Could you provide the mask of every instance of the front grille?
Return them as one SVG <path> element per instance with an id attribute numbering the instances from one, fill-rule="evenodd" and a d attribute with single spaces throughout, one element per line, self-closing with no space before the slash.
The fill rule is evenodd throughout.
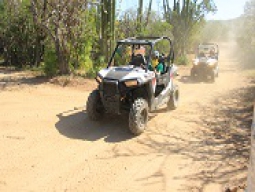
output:
<path id="1" fill-rule="evenodd" d="M 199 62 L 199 65 L 206 66 L 206 62 Z"/>
<path id="2" fill-rule="evenodd" d="M 105 95 L 108 96 L 112 96 L 118 93 L 118 82 L 116 81 L 104 81 L 103 84 L 103 92 L 105 97 Z"/>
<path id="3" fill-rule="evenodd" d="M 118 81 L 104 80 L 102 88 L 103 99 L 103 103 L 105 108 L 108 113 L 119 113 L 120 107 L 119 108 L 120 103 L 119 102 L 120 100 L 118 88 Z"/>

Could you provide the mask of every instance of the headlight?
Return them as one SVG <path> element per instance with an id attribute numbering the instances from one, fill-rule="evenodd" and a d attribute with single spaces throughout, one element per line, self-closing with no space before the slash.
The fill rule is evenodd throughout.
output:
<path id="1" fill-rule="evenodd" d="M 197 59 L 193 59 L 192 61 L 193 65 L 197 65 L 198 64 L 198 60 Z"/>
<path id="2" fill-rule="evenodd" d="M 214 66 L 215 63 L 213 62 L 209 62 L 207 63 L 209 67 L 210 65 L 211 67 Z"/>
<path id="3" fill-rule="evenodd" d="M 126 81 L 124 82 L 127 87 L 137 86 L 138 85 L 138 81 L 136 80 L 129 80 L 131 81 Z"/>
<path id="4" fill-rule="evenodd" d="M 98 74 L 96 78 L 95 78 L 98 83 L 101 83 L 102 81 L 102 79 Z"/>

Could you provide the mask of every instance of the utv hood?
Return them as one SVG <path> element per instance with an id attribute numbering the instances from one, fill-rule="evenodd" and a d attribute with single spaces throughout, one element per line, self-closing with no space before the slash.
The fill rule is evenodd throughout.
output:
<path id="1" fill-rule="evenodd" d="M 206 64 L 213 65 L 217 63 L 219 61 L 217 59 L 202 57 L 204 58 L 198 58 L 193 60 L 193 62 L 199 64 L 199 63 L 204 64 L 202 63 Z"/>
<path id="2" fill-rule="evenodd" d="M 111 67 L 104 69 L 100 70 L 98 74 L 104 79 L 112 80 L 123 81 L 133 79 L 138 79 L 138 80 L 143 82 L 148 80 L 154 78 L 155 76 L 154 72 L 148 71 L 146 72 L 144 69 L 136 67 L 130 66 L 123 66 L 121 67 Z"/>

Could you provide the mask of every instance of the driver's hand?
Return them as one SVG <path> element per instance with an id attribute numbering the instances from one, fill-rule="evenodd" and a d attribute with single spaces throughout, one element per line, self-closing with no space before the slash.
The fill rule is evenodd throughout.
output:
<path id="1" fill-rule="evenodd" d="M 141 68 L 145 69 L 145 67 L 142 63 L 141 66 L 140 64 Z"/>

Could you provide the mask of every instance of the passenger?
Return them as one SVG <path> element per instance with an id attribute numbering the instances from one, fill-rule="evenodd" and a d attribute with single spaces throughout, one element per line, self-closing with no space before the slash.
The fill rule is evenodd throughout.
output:
<path id="1" fill-rule="evenodd" d="M 158 51 L 154 51 L 152 55 L 151 64 L 149 64 L 149 70 L 153 71 L 158 75 L 162 74 L 164 71 L 164 65 L 161 61 L 160 63 L 159 60 L 160 55 Z"/>
<path id="2" fill-rule="evenodd" d="M 216 54 L 215 56 L 215 50 L 216 49 L 212 48 L 209 53 L 209 57 L 211 58 L 215 58 Z"/>

